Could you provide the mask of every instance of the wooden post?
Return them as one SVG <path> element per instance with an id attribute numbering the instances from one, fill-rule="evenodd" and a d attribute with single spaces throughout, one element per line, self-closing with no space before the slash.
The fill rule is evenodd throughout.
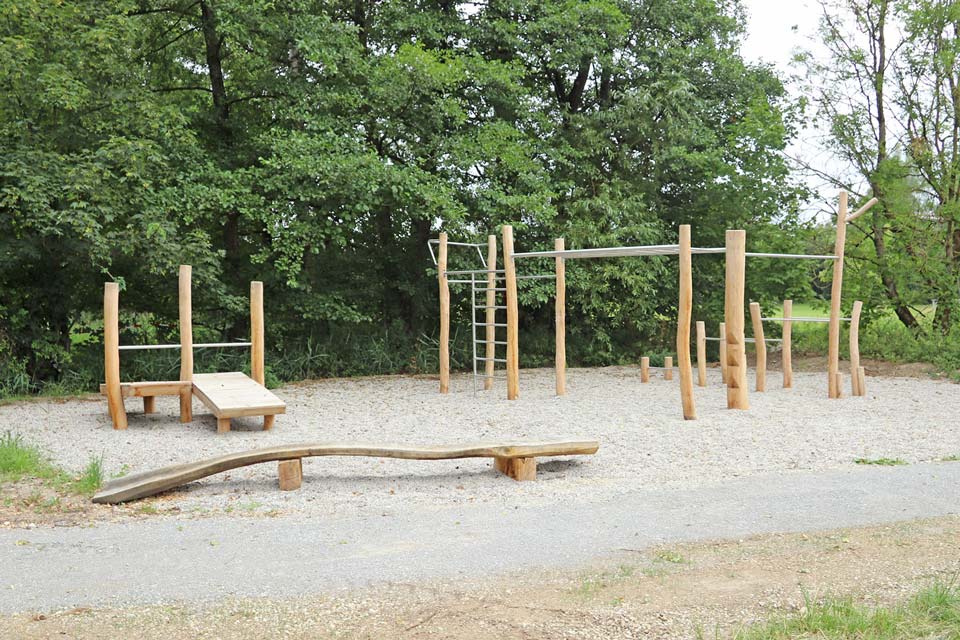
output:
<path id="1" fill-rule="evenodd" d="M 444 231 L 439 236 L 438 261 L 438 275 L 440 310 L 439 364 L 440 386 L 440 394 L 449 394 L 450 366 L 449 346 L 450 324 L 450 294 L 446 271 L 447 271 L 448 254 L 447 235 Z"/>
<path id="2" fill-rule="evenodd" d="M 726 325 L 724 321 L 719 324 L 719 355 L 721 371 L 721 378 L 722 384 L 726 385 L 728 377 L 728 367 L 726 341 Z"/>
<path id="3" fill-rule="evenodd" d="M 842 374 L 838 371 L 836 374 L 834 379 L 837 392 L 836 398 L 839 399 L 843 397 L 842 384 Z"/>
<path id="4" fill-rule="evenodd" d="M 517 481 L 531 481 L 536 479 L 536 459 L 532 457 L 510 458 L 496 457 L 494 460 L 494 468 L 498 471 L 512 478 Z"/>
<path id="5" fill-rule="evenodd" d="M 119 343 L 119 285 L 115 282 L 107 282 L 104 286 L 104 350 L 105 382 L 109 411 L 114 429 L 121 430 L 128 428 L 127 417 L 123 399 L 120 378 Z"/>
<path id="6" fill-rule="evenodd" d="M 507 399 L 512 400 L 519 398 L 519 358 L 518 335 L 518 301 L 515 262 L 513 257 L 514 249 L 513 229 L 511 225 L 502 226 L 507 314 Z"/>
<path id="7" fill-rule="evenodd" d="M 749 409 L 749 405 L 746 375 L 746 364 L 744 334 L 745 257 L 745 230 L 727 230 L 725 245 L 726 270 L 725 277 L 725 336 L 728 368 L 727 377 L 727 404 L 730 409 Z"/>
<path id="8" fill-rule="evenodd" d="M 144 396 L 143 399 L 144 414 L 149 414 L 156 413 L 155 396 Z"/>
<path id="9" fill-rule="evenodd" d="M 690 349 L 690 341 L 693 294 L 692 287 L 691 232 L 690 225 L 686 224 L 679 227 L 679 294 L 677 334 L 676 338 L 682 408 L 684 420 L 696 420 L 696 412 L 693 394 L 693 376 Z M 672 368 L 668 368 L 666 379 L 672 379 Z"/>
<path id="10" fill-rule="evenodd" d="M 841 397 L 841 390 L 838 386 L 839 374 L 839 356 L 840 318 L 842 295 L 842 286 L 847 210 L 848 200 L 846 191 L 841 191 L 839 197 L 839 204 L 837 216 L 835 255 L 831 293 L 828 354 L 828 397 L 833 399 Z"/>
<path id="11" fill-rule="evenodd" d="M 283 460 L 278 463 L 279 488 L 283 491 L 287 491 L 299 489 L 302 485 L 302 459 L 296 458 L 291 460 Z"/>
<path id="12" fill-rule="evenodd" d="M 862 308 L 862 300 L 855 301 L 852 309 L 849 333 L 850 368 L 851 374 L 851 394 L 854 396 L 863 396 L 864 392 L 860 384 L 860 377 L 859 373 L 860 367 L 859 340 L 859 327 Z"/>
<path id="13" fill-rule="evenodd" d="M 250 288 L 251 356 L 251 377 L 260 385 L 265 385 L 264 353 L 264 326 L 263 303 L 263 283 L 259 281 L 251 281 Z"/>
<path id="14" fill-rule="evenodd" d="M 792 388 L 792 300 L 786 299 L 783 304 L 782 346 L 782 354 L 783 388 Z"/>
<path id="15" fill-rule="evenodd" d="M 181 345 L 180 381 L 192 382 L 193 372 L 192 298 L 191 283 L 192 269 L 190 265 L 181 265 L 179 269 L 178 292 L 180 341 Z M 180 404 L 180 419 L 182 423 L 192 422 L 192 386 L 182 389 L 179 396 Z"/>
<path id="16" fill-rule="evenodd" d="M 488 271 L 487 276 L 485 327 L 485 367 L 484 390 L 490 390 L 493 386 L 493 377 L 495 372 L 496 336 L 496 328 L 494 324 L 496 320 L 496 292 L 497 246 L 496 235 L 488 235 L 487 267 Z"/>
<path id="17" fill-rule="evenodd" d="M 565 258 L 557 256 L 555 260 L 555 277 L 556 285 L 555 308 L 555 359 L 556 381 L 556 395 L 561 396 L 565 395 L 566 373 L 565 330 Z M 565 251 L 565 245 L 564 238 L 556 238 L 555 243 L 555 251 Z"/>
<path id="18" fill-rule="evenodd" d="M 696 321 L 697 352 L 698 378 L 698 386 L 702 387 L 706 387 L 706 333 L 704 321 Z"/>
<path id="19" fill-rule="evenodd" d="M 673 356 L 664 356 L 664 367 L 663 376 L 665 380 L 673 380 Z"/>
<path id="20" fill-rule="evenodd" d="M 767 363 L 767 351 L 763 328 L 761 310 L 758 302 L 751 302 L 749 306 L 751 317 L 756 350 L 756 392 L 765 392 L 766 367 Z"/>
<path id="21" fill-rule="evenodd" d="M 649 370 L 649 357 L 643 356 L 641 359 L 641 383 L 649 383 L 650 379 Z"/>
<path id="22" fill-rule="evenodd" d="M 865 367 L 860 366 L 857 372 L 859 384 L 859 388 L 862 396 L 866 396 L 865 373 Z"/>

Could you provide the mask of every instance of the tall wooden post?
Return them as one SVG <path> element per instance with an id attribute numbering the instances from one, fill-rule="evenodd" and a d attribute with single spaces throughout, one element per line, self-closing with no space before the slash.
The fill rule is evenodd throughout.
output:
<path id="1" fill-rule="evenodd" d="M 449 394 L 450 366 L 449 345 L 450 325 L 450 294 L 447 273 L 448 252 L 447 235 L 444 231 L 439 236 L 438 259 L 438 272 L 440 315 L 439 360 L 440 394 Z"/>
<path id="2" fill-rule="evenodd" d="M 745 258 L 745 230 L 727 230 L 726 234 L 725 313 L 725 336 L 728 368 L 727 377 L 727 404 L 730 409 L 749 409 L 749 405 L 746 374 L 746 363 L 744 333 Z"/>
<path id="3" fill-rule="evenodd" d="M 696 328 L 697 350 L 698 386 L 702 387 L 706 387 L 706 333 L 704 321 L 696 321 Z"/>
<path id="4" fill-rule="evenodd" d="M 850 370 L 851 372 L 851 392 L 853 396 L 861 396 L 865 395 L 865 389 L 862 388 L 860 372 L 859 331 L 859 327 L 862 310 L 862 301 L 856 300 L 853 305 L 849 333 Z"/>
<path id="5" fill-rule="evenodd" d="M 192 269 L 190 265 L 181 265 L 179 269 L 178 290 L 180 342 L 181 346 L 180 381 L 187 382 L 192 382 L 193 374 L 192 296 L 191 283 Z M 192 384 L 179 392 L 180 407 L 180 419 L 182 423 L 192 422 Z"/>
<path id="6" fill-rule="evenodd" d="M 558 255 L 555 259 L 555 278 L 556 284 L 555 307 L 555 359 L 556 381 L 556 395 L 561 396 L 565 395 L 566 375 L 565 328 L 565 258 Z M 556 238 L 554 247 L 555 251 L 565 251 L 565 240 L 561 238 Z"/>
<path id="7" fill-rule="evenodd" d="M 251 378 L 261 385 L 265 385 L 264 344 L 263 288 L 263 283 L 259 281 L 252 281 L 250 285 L 250 311 L 251 333 Z"/>
<path id="8" fill-rule="evenodd" d="M 690 349 L 691 325 L 693 291 L 692 276 L 691 227 L 685 224 L 679 226 L 679 297 L 677 334 L 676 338 L 682 408 L 684 420 L 696 420 L 696 412 L 693 394 L 693 376 Z M 672 377 L 672 368 L 670 368 L 668 378 Z"/>
<path id="9" fill-rule="evenodd" d="M 115 282 L 107 282 L 104 286 L 104 302 L 103 306 L 104 320 L 104 350 L 105 382 L 109 411 L 114 429 L 121 430 L 128 428 L 127 417 L 123 400 L 120 379 L 119 341 L 119 285 Z"/>
<path id="10" fill-rule="evenodd" d="M 759 303 L 755 302 L 751 302 L 749 306 L 751 317 L 756 350 L 756 392 L 765 392 L 766 371 L 767 363 L 767 351 L 764 334 L 761 311 Z"/>
<path id="11" fill-rule="evenodd" d="M 783 388 L 792 388 L 792 300 L 786 298 L 783 303 L 782 347 Z"/>
<path id="12" fill-rule="evenodd" d="M 514 249 L 513 229 L 511 225 L 504 225 L 502 228 L 507 312 L 507 398 L 512 401 L 519 397 L 518 300 L 515 262 L 513 257 Z"/>
<path id="13" fill-rule="evenodd" d="M 485 319 L 486 326 L 485 337 L 485 365 L 484 390 L 490 390 L 493 386 L 493 377 L 495 372 L 496 336 L 496 329 L 495 325 L 496 319 L 496 296 L 497 244 L 496 235 L 490 234 L 488 238 L 487 251 L 487 285 L 485 301 L 486 308 Z"/>
<path id="14" fill-rule="evenodd" d="M 664 356 L 664 365 L 663 374 L 664 380 L 673 380 L 673 356 Z"/>
<path id="15" fill-rule="evenodd" d="M 846 191 L 841 191 L 839 197 L 839 204 L 837 216 L 835 255 L 831 293 L 828 354 L 828 397 L 833 399 L 841 397 L 839 364 L 840 317 L 842 296 L 842 285 L 848 200 Z"/>
<path id="16" fill-rule="evenodd" d="M 721 378 L 722 384 L 726 385 L 728 377 L 728 364 L 726 342 L 726 323 L 722 321 L 719 325 L 719 355 L 721 371 Z"/>

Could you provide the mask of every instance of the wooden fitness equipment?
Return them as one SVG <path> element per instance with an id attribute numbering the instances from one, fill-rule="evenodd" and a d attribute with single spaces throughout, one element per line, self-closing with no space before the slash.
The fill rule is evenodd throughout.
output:
<path id="1" fill-rule="evenodd" d="M 192 422 L 192 399 L 195 395 L 216 415 L 218 432 L 230 431 L 231 418 L 246 416 L 263 416 L 264 431 L 272 428 L 276 414 L 285 413 L 285 403 L 265 388 L 264 347 L 263 284 L 258 281 L 251 282 L 250 297 L 251 341 L 247 342 L 194 344 L 192 334 L 191 266 L 180 265 L 178 289 L 180 344 L 119 345 L 119 285 L 113 281 L 104 284 L 104 346 L 105 382 L 99 389 L 106 396 L 114 430 L 126 429 L 128 425 L 124 397 L 143 397 L 145 414 L 155 412 L 155 396 L 178 396 L 180 400 L 180 419 L 182 423 Z M 120 382 L 120 350 L 177 349 L 181 352 L 180 380 L 175 381 Z M 193 374 L 193 348 L 226 348 L 230 347 L 251 347 L 251 378 L 240 372 Z"/>
<path id="2" fill-rule="evenodd" d="M 223 455 L 194 463 L 174 465 L 151 471 L 125 476 L 108 482 L 93 496 L 93 502 L 115 504 L 151 496 L 215 474 L 237 468 L 277 460 L 280 490 L 292 490 L 300 487 L 302 480 L 302 458 L 324 456 L 356 456 L 393 458 L 417 460 L 440 460 L 470 458 L 493 458 L 496 470 L 518 481 L 534 480 L 536 476 L 536 458 L 546 456 L 592 455 L 599 449 L 599 442 L 592 440 L 558 441 L 490 443 L 436 446 L 387 446 L 363 444 L 322 443 L 279 446 Z"/>

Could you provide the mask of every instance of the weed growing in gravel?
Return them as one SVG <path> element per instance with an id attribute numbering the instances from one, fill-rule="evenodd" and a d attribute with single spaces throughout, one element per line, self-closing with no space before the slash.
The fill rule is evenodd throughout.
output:
<path id="1" fill-rule="evenodd" d="M 39 449 L 34 446 L 26 444 L 20 435 L 7 431 L 0 438 L 0 481 L 16 481 L 26 477 L 34 477 L 42 479 L 54 479 L 61 473 L 44 458 Z"/>
<path id="2" fill-rule="evenodd" d="M 897 466 L 909 464 L 905 460 L 898 458 L 892 458 L 883 457 L 874 459 L 864 458 L 858 458 L 854 459 L 854 463 L 860 465 L 889 466 Z"/>
<path id="3" fill-rule="evenodd" d="M 674 564 L 688 564 L 689 562 L 683 555 L 675 551 L 669 550 L 661 550 L 656 553 L 655 560 L 662 562 Z"/>
<path id="4" fill-rule="evenodd" d="M 848 598 L 829 598 L 817 603 L 807 598 L 804 609 L 799 613 L 775 619 L 741 630 L 734 635 L 735 640 L 786 640 L 802 638 L 828 638 L 836 640 L 906 640 L 934 638 L 960 638 L 960 589 L 956 584 L 939 582 L 921 591 L 904 604 L 891 607 L 879 607 L 872 609 L 854 602 Z"/>
<path id="5" fill-rule="evenodd" d="M 957 454 L 948 456 L 942 458 L 941 459 L 942 462 L 960 462 L 960 454 Z"/>
<path id="6" fill-rule="evenodd" d="M 103 474 L 102 457 L 96 457 L 90 459 L 81 476 L 73 482 L 73 490 L 78 493 L 86 495 L 92 495 L 99 489 L 103 482 Z"/>

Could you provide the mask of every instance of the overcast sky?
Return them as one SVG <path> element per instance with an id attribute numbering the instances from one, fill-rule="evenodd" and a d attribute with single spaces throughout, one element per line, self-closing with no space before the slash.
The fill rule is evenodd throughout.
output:
<path id="1" fill-rule="evenodd" d="M 815 0 L 742 0 L 748 13 L 747 36 L 740 51 L 747 60 L 764 62 L 774 65 L 783 78 L 798 70 L 789 65 L 795 51 L 800 48 L 818 51 L 816 36 L 821 10 L 819 3 Z M 823 148 L 818 139 L 823 135 L 814 129 L 810 128 L 800 132 L 799 137 L 788 149 L 788 154 L 801 157 L 820 166 L 832 167 L 832 171 L 841 172 L 844 167 Z M 809 178 L 806 183 L 820 192 L 820 201 L 810 203 L 810 214 L 836 207 L 836 187 L 824 187 L 822 179 Z"/>

